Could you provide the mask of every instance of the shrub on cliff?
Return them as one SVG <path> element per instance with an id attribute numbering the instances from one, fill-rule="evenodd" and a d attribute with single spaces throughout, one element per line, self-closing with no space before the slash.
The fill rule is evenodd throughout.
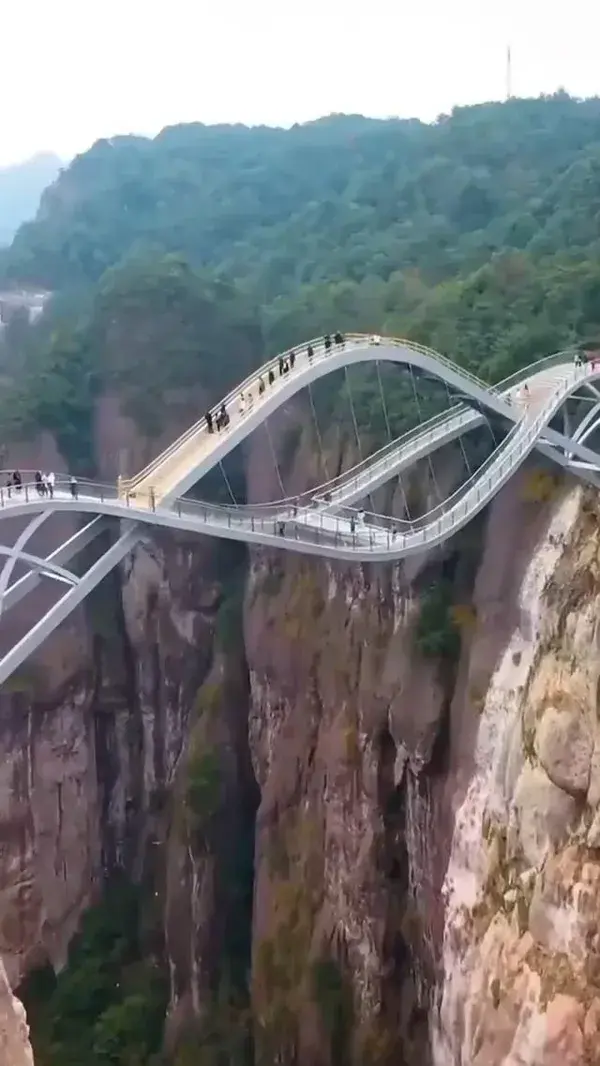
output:
<path id="1" fill-rule="evenodd" d="M 416 646 L 423 656 L 430 658 L 454 661 L 460 652 L 460 631 L 453 614 L 452 586 L 447 582 L 441 581 L 435 585 L 430 586 L 422 595 L 414 634 Z"/>

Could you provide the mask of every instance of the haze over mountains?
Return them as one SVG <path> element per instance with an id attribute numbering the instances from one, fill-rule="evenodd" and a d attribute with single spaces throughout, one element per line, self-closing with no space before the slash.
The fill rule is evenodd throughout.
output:
<path id="1" fill-rule="evenodd" d="M 20 224 L 34 217 L 44 188 L 55 180 L 63 163 L 59 157 L 52 153 L 43 152 L 35 155 L 24 162 L 0 169 L 0 246 L 9 244 Z"/>

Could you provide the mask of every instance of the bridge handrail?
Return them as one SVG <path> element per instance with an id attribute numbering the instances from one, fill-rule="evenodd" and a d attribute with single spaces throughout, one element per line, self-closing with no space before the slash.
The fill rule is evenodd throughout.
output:
<path id="1" fill-rule="evenodd" d="M 406 539 L 438 522 L 451 529 L 458 523 L 460 499 L 471 496 L 473 501 L 466 499 L 462 517 L 478 508 L 483 498 L 494 492 L 496 483 L 493 475 L 497 470 L 504 471 L 515 468 L 520 457 L 530 450 L 554 410 L 562 401 L 565 391 L 564 385 L 556 387 L 533 420 L 529 420 L 526 414 L 514 427 L 509 436 L 475 473 L 446 502 L 419 519 L 403 523 L 402 536 Z M 246 517 L 231 509 L 228 517 L 231 524 L 247 525 Z M 204 504 L 195 503 L 191 506 L 186 506 L 182 511 L 196 513 L 201 510 L 206 517 L 209 510 Z M 303 526 L 311 511 L 306 507 L 294 518 L 294 525 Z M 393 525 L 397 526 L 399 520 L 393 520 Z"/>
<path id="2" fill-rule="evenodd" d="M 326 492 L 335 492 L 338 488 L 347 486 L 351 482 L 357 484 L 362 470 L 368 470 L 370 474 L 387 459 L 390 455 L 403 448 L 413 440 L 426 439 L 438 426 L 467 414 L 476 416 L 476 410 L 467 403 L 461 402 L 433 416 L 425 422 L 412 428 L 379 449 L 344 472 L 312 489 L 296 496 L 285 497 L 261 506 L 274 508 L 277 503 L 298 503 L 307 498 L 320 500 Z M 574 355 L 573 348 L 554 353 L 515 372 L 491 386 L 484 386 L 503 394 L 510 390 L 514 385 L 526 380 L 535 374 L 554 365 L 561 365 L 567 357 Z M 488 417 L 483 413 L 482 418 Z"/>
<path id="3" fill-rule="evenodd" d="M 401 535 L 404 544 L 410 546 L 414 544 L 426 546 L 429 541 L 437 542 L 444 531 L 450 533 L 458 524 L 463 525 L 470 515 L 481 508 L 519 464 L 519 460 L 531 449 L 554 413 L 572 389 L 574 378 L 570 375 L 556 386 L 534 417 L 530 419 L 527 411 L 501 446 L 476 473 L 466 486 L 462 486 L 445 504 L 445 510 L 439 517 L 423 516 L 408 525 Z M 182 514 L 202 512 L 205 522 L 216 515 L 222 515 L 225 509 L 187 501 L 184 508 L 178 500 L 177 512 Z M 305 507 L 290 525 L 295 529 L 295 538 L 299 537 L 299 530 L 306 528 L 306 537 L 315 535 L 314 512 Z M 256 529 L 255 520 L 242 515 L 233 508 L 226 512 L 227 524 Z M 368 527 L 369 537 L 376 537 L 377 527 Z M 93 491 L 99 496 L 104 490 L 96 484 Z M 262 516 L 259 527 L 265 529 L 268 521 Z M 109 490 L 111 500 L 117 497 L 113 486 Z M 394 529 L 387 530 L 388 540 L 394 533 Z M 273 532 L 273 524 L 269 523 L 267 531 Z M 331 531 L 324 530 L 324 535 L 330 536 Z M 335 520 L 338 531 L 340 517 Z M 586 375 L 584 369 L 577 377 Z M 347 540 L 348 534 L 345 530 L 343 535 Z"/>
<path id="4" fill-rule="evenodd" d="M 378 337 L 374 334 L 363 334 L 351 333 L 344 336 L 344 345 L 366 345 L 378 346 L 383 342 L 388 346 L 402 347 L 426 355 L 463 376 L 479 387 L 495 391 L 495 387 L 490 385 L 465 368 L 458 366 L 444 356 L 430 348 L 407 339 L 398 338 Z M 313 348 L 317 360 L 325 350 L 322 336 L 305 342 L 273 357 L 251 373 L 222 399 L 209 410 L 215 419 L 222 404 L 228 405 L 257 381 L 258 377 L 268 374 L 269 370 L 276 369 L 281 358 L 288 360 L 292 352 L 298 354 L 306 351 L 310 344 Z M 205 428 L 206 421 L 204 415 L 144 468 L 132 478 L 123 480 L 124 490 L 132 490 Z M 332 343 L 331 354 L 339 349 Z"/>
<path id="5" fill-rule="evenodd" d="M 497 390 L 501 390 L 504 392 L 518 384 L 527 380 L 535 374 L 556 365 L 560 365 L 570 358 L 574 358 L 575 352 L 575 348 L 569 348 L 551 354 L 520 369 L 498 382 L 494 387 Z"/>
<path id="6" fill-rule="evenodd" d="M 411 439 L 417 442 L 421 437 L 426 438 L 439 426 L 463 416 L 471 415 L 476 416 L 477 411 L 467 403 L 462 402 L 438 414 L 385 445 L 370 456 L 362 460 L 347 471 L 312 491 L 312 498 L 320 499 L 325 491 L 329 491 L 332 486 L 345 486 L 350 482 L 357 482 L 361 472 L 364 468 L 371 473 L 391 454 L 410 443 Z M 561 365 L 569 355 L 574 355 L 572 348 L 564 351 L 554 353 L 523 368 L 496 383 L 494 388 L 499 394 L 504 394 L 517 384 L 554 365 Z"/>
<path id="7" fill-rule="evenodd" d="M 310 344 L 314 347 L 315 357 L 324 348 L 323 337 L 308 341 L 300 346 L 296 346 L 274 356 L 249 374 L 242 382 L 237 384 L 226 396 L 208 410 L 215 418 L 224 403 L 226 407 L 238 398 L 240 394 L 248 389 L 257 381 L 258 377 L 278 368 L 279 358 L 288 359 L 292 352 L 296 353 L 306 350 Z M 204 429 L 206 422 L 204 414 L 200 419 L 185 431 L 170 445 L 144 468 L 131 479 L 125 479 L 124 484 L 126 488 L 133 488 L 143 480 L 176 451 L 195 436 L 198 431 Z"/>

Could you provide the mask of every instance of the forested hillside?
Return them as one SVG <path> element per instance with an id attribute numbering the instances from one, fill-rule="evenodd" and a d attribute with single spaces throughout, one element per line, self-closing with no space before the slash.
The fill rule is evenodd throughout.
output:
<path id="1" fill-rule="evenodd" d="M 390 331 L 427 342 L 494 379 L 536 356 L 600 332 L 600 100 L 576 101 L 560 93 L 556 97 L 461 108 L 430 126 L 414 121 L 375 121 L 356 116 L 334 116 L 286 131 L 263 128 L 184 126 L 168 128 L 153 140 L 131 137 L 102 141 L 76 160 L 44 194 L 37 220 L 22 226 L 2 264 L 5 280 L 45 286 L 62 292 L 62 321 L 67 320 L 71 356 L 66 355 L 65 329 L 49 331 L 35 341 L 35 358 L 18 362 L 25 369 L 18 403 L 10 402 L 12 429 L 35 418 L 52 422 L 37 406 L 36 382 L 46 366 L 54 376 L 71 373 L 74 355 L 105 375 L 101 350 L 116 300 L 121 311 L 129 299 L 145 309 L 147 345 L 155 345 L 152 316 L 163 313 L 165 301 L 186 299 L 183 327 L 169 332 L 170 359 L 146 386 L 161 392 L 170 373 L 175 384 L 187 384 L 191 368 L 185 359 L 201 332 L 208 285 L 215 305 L 224 298 L 228 316 L 238 303 L 244 320 L 252 319 L 253 347 L 261 330 L 264 348 L 272 349 L 333 328 Z M 235 377 L 234 368 L 221 375 L 206 359 L 193 373 L 210 374 L 215 391 Z M 185 275 L 186 294 L 168 296 L 162 280 L 168 273 L 175 288 Z M 190 302 L 205 300 L 194 319 Z M 219 297 L 215 282 L 226 283 Z"/>
<path id="2" fill-rule="evenodd" d="M 17 165 L 0 168 L 0 245 L 9 244 L 21 223 L 34 217 L 38 208 L 41 195 L 47 185 L 57 177 L 62 161 L 52 153 L 41 153 Z"/>
<path id="3" fill-rule="evenodd" d="M 99 394 L 112 390 L 150 438 L 159 432 L 164 407 L 177 392 L 196 404 L 218 398 L 268 352 L 333 329 L 390 332 L 428 343 L 492 380 L 554 349 L 600 337 L 600 100 L 576 101 L 563 95 L 459 109 L 429 126 L 416 121 L 375 121 L 356 116 L 334 116 L 287 131 L 262 128 L 183 126 L 166 129 L 154 140 L 130 137 L 100 142 L 70 165 L 44 195 L 36 221 L 23 225 L 0 263 L 0 283 L 47 287 L 56 294 L 49 310 L 33 328 L 16 318 L 3 334 L 0 350 L 0 427 L 3 442 L 51 429 L 69 466 L 78 473 L 94 473 L 93 413 Z M 87 1062 L 92 1066 L 148 1066 L 158 1045 L 166 991 L 153 969 L 140 966 L 139 903 L 133 896 L 121 916 L 108 904 L 90 918 L 59 981 L 29 991 L 40 1066 Z M 355 403 L 366 422 L 381 405 L 368 371 L 353 374 Z M 223 1033 L 235 1032 L 225 998 L 216 1037 L 207 1040 L 203 1063 L 224 1063 Z M 394 430 L 406 424 L 402 374 L 394 370 L 387 380 Z M 339 399 L 326 385 L 319 398 L 330 415 Z M 199 1062 L 195 1045 L 190 1061 Z"/>

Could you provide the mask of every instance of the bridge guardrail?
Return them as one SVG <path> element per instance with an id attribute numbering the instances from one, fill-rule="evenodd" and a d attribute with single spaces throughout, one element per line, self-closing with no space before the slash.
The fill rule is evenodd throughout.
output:
<path id="1" fill-rule="evenodd" d="M 484 498 L 490 498 L 497 489 L 498 479 L 518 465 L 518 460 L 531 448 L 573 385 L 573 377 L 584 379 L 587 373 L 583 366 L 579 371 L 570 373 L 552 392 L 533 419 L 523 418 L 518 422 L 509 436 L 468 481 L 442 505 L 413 521 L 403 522 L 400 534 L 405 544 L 409 544 L 425 530 L 430 529 L 434 538 L 443 529 L 451 530 L 467 513 L 468 509 L 475 510 Z M 201 515 L 205 523 L 235 525 L 241 528 L 265 528 L 274 524 L 264 515 L 242 513 L 237 509 L 179 499 L 174 508 L 163 509 L 181 514 Z M 115 487 L 79 479 L 76 490 L 94 499 L 117 501 L 119 497 Z M 313 508 L 301 508 L 293 517 L 292 526 L 315 528 L 316 515 Z M 14 486 L 11 493 L 29 499 L 40 494 L 35 484 L 25 483 L 20 491 Z M 330 536 L 332 530 L 327 528 L 333 517 L 319 512 L 318 526 Z M 70 494 L 70 482 L 58 478 L 55 490 Z M 393 537 L 398 535 L 399 521 L 395 519 L 385 532 Z M 5 505 L 6 489 L 0 488 L 0 498 Z M 372 526 L 368 535 L 378 536 L 377 527 Z M 152 505 L 151 492 L 143 494 L 148 499 L 148 505 Z M 280 514 L 276 522 L 287 521 Z M 335 519 L 338 532 L 340 519 Z M 135 499 L 126 502 L 135 504 Z"/>
<path id="2" fill-rule="evenodd" d="M 378 338 L 374 335 L 349 333 L 344 336 L 344 347 L 371 345 L 379 346 L 382 342 L 389 346 L 402 347 L 426 355 L 463 376 L 479 387 L 494 391 L 494 388 L 465 368 L 458 366 L 444 356 L 423 345 L 400 338 Z M 288 360 L 292 352 L 298 355 L 306 352 L 309 345 L 313 347 L 315 360 L 321 359 L 326 351 L 322 336 L 297 346 L 275 356 L 254 371 L 240 384 L 209 410 L 215 419 L 222 404 L 228 407 L 243 392 L 249 390 L 258 378 L 277 368 L 280 358 Z M 201 432 L 205 431 L 206 421 L 204 415 L 141 471 L 132 478 L 123 479 L 123 487 L 125 491 L 133 489 L 148 477 Z M 330 354 L 337 352 L 340 348 L 332 343 Z"/>

